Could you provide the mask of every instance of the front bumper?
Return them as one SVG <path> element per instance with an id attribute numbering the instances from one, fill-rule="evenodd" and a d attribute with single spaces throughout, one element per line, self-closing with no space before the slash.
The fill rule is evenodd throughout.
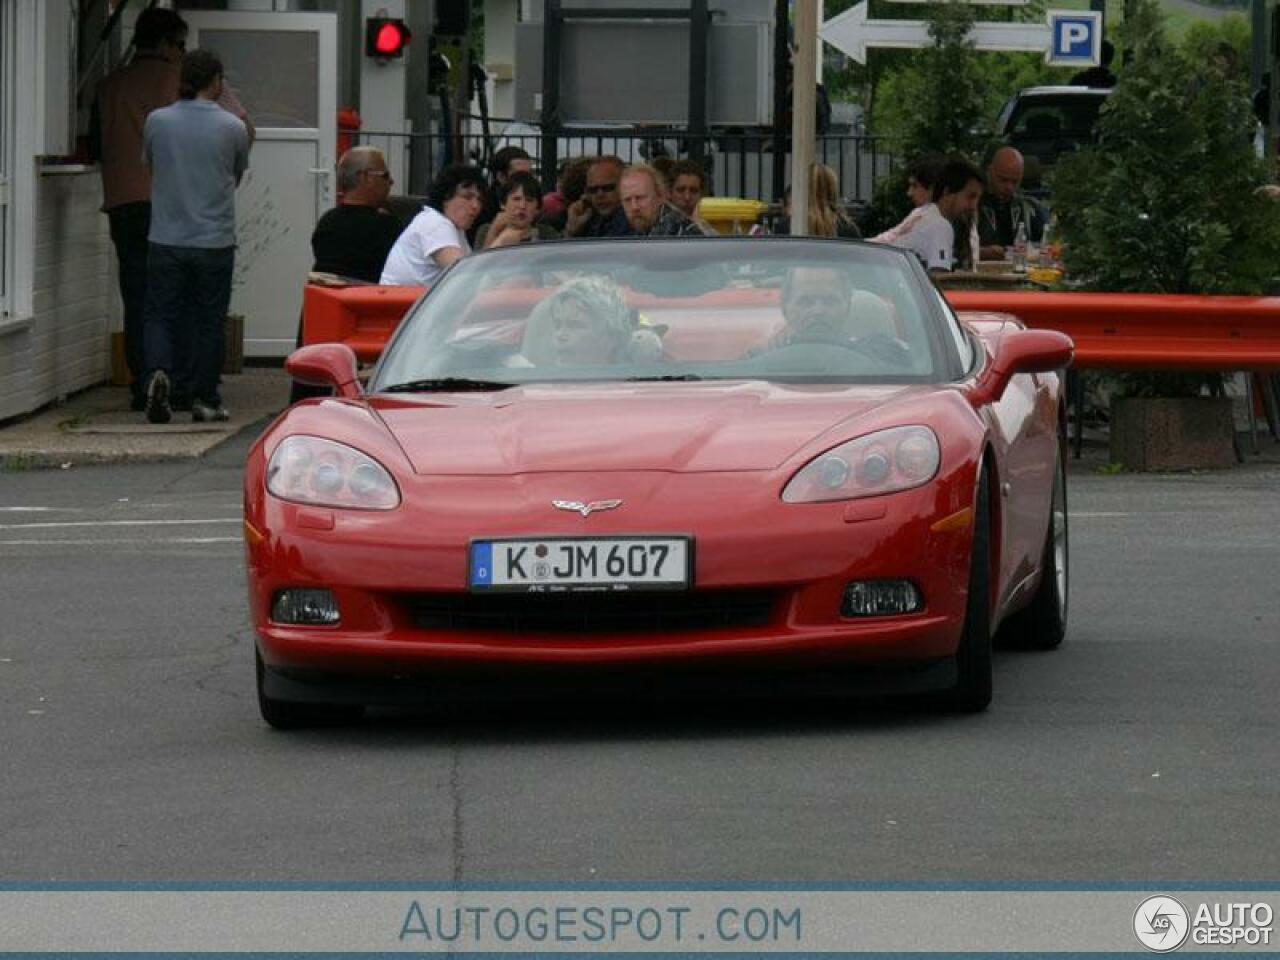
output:
<path id="1" fill-rule="evenodd" d="M 302 507 L 263 495 L 247 503 L 249 595 L 261 653 L 269 671 L 387 678 L 429 675 L 454 668 L 553 665 L 561 667 L 727 664 L 805 667 L 840 663 L 915 665 L 944 660 L 955 653 L 963 621 L 971 526 L 950 521 L 971 505 L 972 489 L 960 476 L 942 477 L 919 489 L 867 500 L 818 504 L 785 505 L 758 473 L 710 475 L 667 474 L 534 475 L 518 478 L 418 478 L 404 488 L 405 504 L 397 511 L 370 513 Z M 736 592 L 768 598 L 766 613 L 749 623 L 686 623 L 637 629 L 534 630 L 520 624 L 423 623 L 422 599 L 466 598 L 467 544 L 473 536 L 605 536 L 628 534 L 691 534 L 695 541 L 694 593 Z M 847 620 L 838 614 L 845 585 L 853 579 L 912 579 L 924 594 L 925 610 L 905 616 Z M 333 590 L 342 611 L 341 623 L 329 628 L 276 624 L 269 617 L 275 591 L 291 587 L 321 587 Z M 547 509 L 550 500 L 567 490 L 590 497 L 622 496 L 630 508 L 586 517 Z M 646 596 L 654 606 L 675 602 L 661 593 Z"/>

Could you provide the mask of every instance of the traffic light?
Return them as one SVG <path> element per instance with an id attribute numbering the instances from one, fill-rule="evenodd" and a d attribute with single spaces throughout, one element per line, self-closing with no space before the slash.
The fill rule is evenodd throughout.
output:
<path id="1" fill-rule="evenodd" d="M 365 52 L 367 56 L 383 59 L 401 58 L 411 38 L 411 32 L 403 19 L 384 17 L 366 17 L 366 35 Z"/>

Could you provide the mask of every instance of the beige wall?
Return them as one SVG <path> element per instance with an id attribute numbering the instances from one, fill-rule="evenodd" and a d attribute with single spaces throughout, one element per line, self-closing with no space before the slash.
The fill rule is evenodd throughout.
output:
<path id="1" fill-rule="evenodd" d="M 0 420 L 28 413 L 73 392 L 102 382 L 109 377 L 109 330 L 118 327 L 113 259 L 106 217 L 98 210 L 101 202 L 100 178 L 94 168 L 45 168 L 37 178 L 33 307 L 31 318 L 0 332 Z"/>

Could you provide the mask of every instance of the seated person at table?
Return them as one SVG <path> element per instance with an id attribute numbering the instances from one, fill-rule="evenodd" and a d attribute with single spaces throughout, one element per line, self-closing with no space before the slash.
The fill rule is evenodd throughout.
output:
<path id="1" fill-rule="evenodd" d="M 896 225 L 881 233 L 870 238 L 871 242 L 892 244 L 911 230 L 922 215 L 925 207 L 932 201 L 932 193 L 938 177 L 947 160 L 944 154 L 930 153 L 916 158 L 907 169 L 906 194 L 913 206 L 912 211 Z"/>
<path id="2" fill-rule="evenodd" d="M 314 257 L 312 272 L 375 284 L 379 281 L 387 256 L 401 233 L 402 223 L 385 209 L 393 182 L 382 150 L 368 146 L 358 146 L 344 152 L 337 165 L 339 204 L 320 217 L 310 239 Z M 331 389 L 292 381 L 290 403 L 306 398 L 331 395 Z M 303 324 L 300 316 L 296 344 L 303 346 Z"/>
<path id="3" fill-rule="evenodd" d="M 336 168 L 340 203 L 320 218 L 311 237 L 311 244 L 314 256 L 313 271 L 333 274 L 376 284 L 381 276 L 386 258 L 401 232 L 401 226 L 397 219 L 384 209 L 393 182 L 382 151 L 374 147 L 360 146 L 344 152 Z"/>
<path id="4" fill-rule="evenodd" d="M 955 225 L 976 209 L 982 193 L 982 173 L 974 164 L 962 158 L 953 158 L 942 167 L 933 190 L 933 201 L 923 207 L 911 229 L 891 241 L 892 245 L 913 251 L 929 270 L 950 270 L 954 267 Z"/>
<path id="5" fill-rule="evenodd" d="M 389 253 L 379 283 L 386 285 L 430 286 L 450 264 L 472 252 L 466 233 L 483 207 L 485 192 L 483 173 L 474 166 L 453 165 L 443 169 L 431 186 L 428 195 L 428 207 L 422 210 L 402 233 Z"/>
<path id="6" fill-rule="evenodd" d="M 994 153 L 986 169 L 986 188 L 978 209 L 978 227 L 981 258 L 986 259 L 1004 259 L 1014 242 L 1019 224 L 1026 223 L 1029 241 L 1037 243 L 1041 240 L 1046 219 L 1043 211 L 1035 201 L 1021 192 L 1025 168 L 1024 157 L 1016 148 L 1005 146 Z"/>
<path id="7" fill-rule="evenodd" d="M 498 213 L 492 222 L 481 225 L 476 235 L 476 245 L 483 249 L 557 238 L 561 235 L 553 228 L 538 221 L 541 205 L 541 187 L 536 177 L 527 172 L 518 172 L 510 175 L 501 197 Z"/>

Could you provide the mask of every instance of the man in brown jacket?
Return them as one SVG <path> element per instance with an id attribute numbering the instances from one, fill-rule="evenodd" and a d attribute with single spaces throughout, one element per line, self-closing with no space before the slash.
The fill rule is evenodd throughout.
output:
<path id="1" fill-rule="evenodd" d="M 146 292 L 148 243 L 151 215 L 151 178 L 143 159 L 143 131 L 147 116 L 154 110 L 171 105 L 178 97 L 180 67 L 189 27 L 176 11 L 152 6 L 139 14 L 135 26 L 133 59 L 101 81 L 95 106 L 95 126 L 103 185 L 103 210 L 107 213 L 118 262 L 120 292 L 124 307 L 125 357 L 133 378 L 131 404 L 134 410 L 145 409 L 143 338 L 143 315 Z M 244 121 L 252 139 L 253 129 L 241 104 L 229 89 L 218 103 Z M 177 395 L 173 398 L 179 409 L 190 403 L 191 398 Z"/>

